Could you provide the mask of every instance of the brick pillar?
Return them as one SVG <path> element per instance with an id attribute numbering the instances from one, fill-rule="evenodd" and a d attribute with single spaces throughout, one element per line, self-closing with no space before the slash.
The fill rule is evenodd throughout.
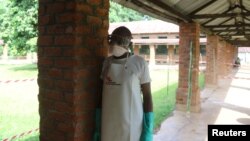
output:
<path id="1" fill-rule="evenodd" d="M 174 45 L 168 45 L 167 47 L 169 60 L 167 61 L 171 64 L 173 64 L 174 60 Z"/>
<path id="2" fill-rule="evenodd" d="M 134 53 L 135 55 L 139 55 L 139 45 L 134 45 Z"/>
<path id="3" fill-rule="evenodd" d="M 227 69 L 226 62 L 226 52 L 225 54 L 226 47 L 226 43 L 225 41 L 220 39 L 219 42 L 217 50 L 217 56 L 216 54 L 217 58 L 216 62 L 217 66 L 215 67 L 219 68 L 217 71 L 219 76 L 226 76 L 227 72 L 226 74 L 226 67 Z"/>
<path id="4" fill-rule="evenodd" d="M 190 45 L 190 41 L 192 41 L 193 51 L 193 57 L 192 78 L 192 91 L 191 102 L 190 111 L 193 112 L 199 112 L 200 110 L 200 93 L 198 85 L 199 67 L 199 56 L 200 50 L 199 39 L 200 29 L 198 24 L 196 23 L 187 23 L 181 22 L 183 23 L 180 23 L 180 33 L 179 61 L 179 79 L 177 92 L 176 99 L 176 109 L 179 110 L 186 111 L 187 109 L 188 88 L 188 75 L 190 56 L 189 57 Z"/>
<path id="5" fill-rule="evenodd" d="M 39 94 L 40 134 L 40 141 L 88 141 L 92 140 L 94 128 L 94 113 L 97 102 L 97 95 L 100 94 L 100 88 L 101 84 L 99 79 L 101 67 L 104 58 L 107 54 L 107 40 L 109 22 L 108 19 L 109 0 L 89 0 L 85 1 L 67 0 L 54 1 L 50 0 L 39 0 L 39 17 L 38 22 L 39 26 L 38 49 L 38 76 Z"/>
<path id="6" fill-rule="evenodd" d="M 149 65 L 154 66 L 155 64 L 155 45 L 152 45 L 151 43 L 150 48 L 150 58 Z"/>
<path id="7" fill-rule="evenodd" d="M 231 74 L 233 68 L 234 60 L 234 46 L 232 44 L 228 44 L 228 50 L 227 48 L 228 56 L 227 61 L 228 65 L 227 69 L 229 69 L 227 71 L 228 75 Z"/>
<path id="8" fill-rule="evenodd" d="M 206 87 L 210 87 L 211 86 L 213 87 L 217 85 L 218 84 L 217 71 L 217 64 L 216 64 L 218 43 L 219 43 L 219 37 L 215 35 L 207 35 L 207 39 L 206 52 L 206 66 L 205 83 Z"/>

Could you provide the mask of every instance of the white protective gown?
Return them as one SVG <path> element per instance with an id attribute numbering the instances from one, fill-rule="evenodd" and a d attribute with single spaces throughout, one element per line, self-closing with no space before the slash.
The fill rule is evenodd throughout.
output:
<path id="1" fill-rule="evenodd" d="M 102 109 L 102 118 L 101 141 L 139 141 L 142 129 L 143 113 L 143 109 L 141 92 L 140 85 L 151 81 L 149 75 L 148 67 L 144 59 L 136 55 L 132 55 L 127 59 L 122 59 L 116 60 L 109 58 L 104 62 L 104 66 L 108 65 L 107 60 L 111 60 L 110 66 L 107 72 L 106 78 L 103 74 L 102 76 L 103 80 Z"/>

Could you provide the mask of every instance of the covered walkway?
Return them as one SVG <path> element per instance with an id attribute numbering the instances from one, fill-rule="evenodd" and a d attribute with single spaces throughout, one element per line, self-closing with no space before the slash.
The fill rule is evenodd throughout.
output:
<path id="1" fill-rule="evenodd" d="M 250 124 L 250 105 L 249 101 L 250 97 L 250 65 L 247 66 L 243 66 L 236 70 L 226 77 L 220 78 L 217 87 L 211 88 L 205 88 L 201 93 L 201 112 L 188 114 L 186 112 L 178 111 L 174 111 L 173 115 L 165 120 L 162 124 L 160 130 L 154 134 L 154 141 L 207 141 L 207 124 Z"/>

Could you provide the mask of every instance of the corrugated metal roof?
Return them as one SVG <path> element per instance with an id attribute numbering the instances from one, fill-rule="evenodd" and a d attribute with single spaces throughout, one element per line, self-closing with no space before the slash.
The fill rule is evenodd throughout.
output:
<path id="1" fill-rule="evenodd" d="M 127 1 L 123 0 L 113 0 L 127 7 L 131 8 L 135 10 L 162 20 L 178 24 L 181 22 L 189 22 L 194 21 L 200 23 L 203 31 L 210 34 L 212 33 L 222 37 L 227 41 L 233 44 L 238 45 L 250 45 L 250 35 L 248 31 L 250 30 L 250 0 L 131 0 Z M 240 40 L 231 37 L 235 35 L 244 35 L 245 42 L 237 41 Z M 214 30 L 221 30 L 215 32 Z"/>

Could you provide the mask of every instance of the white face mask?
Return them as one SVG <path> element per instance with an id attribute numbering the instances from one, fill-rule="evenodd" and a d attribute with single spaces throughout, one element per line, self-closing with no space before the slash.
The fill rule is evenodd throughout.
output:
<path id="1" fill-rule="evenodd" d="M 124 54 L 124 53 L 128 52 L 128 50 L 120 46 L 114 45 L 113 47 L 112 54 L 117 57 L 118 57 Z"/>

